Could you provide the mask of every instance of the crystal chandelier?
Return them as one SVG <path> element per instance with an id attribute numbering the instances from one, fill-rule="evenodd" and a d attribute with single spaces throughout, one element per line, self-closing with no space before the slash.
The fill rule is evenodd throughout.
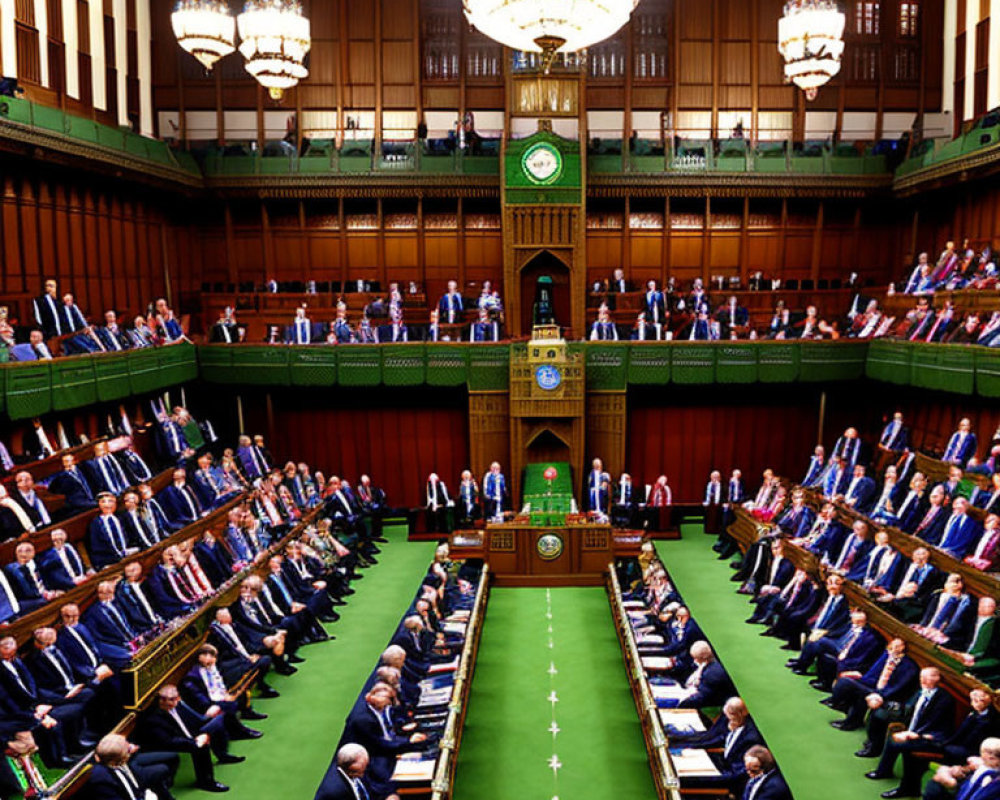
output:
<path id="1" fill-rule="evenodd" d="M 557 52 L 571 53 L 586 48 L 611 36 L 628 21 L 639 0 L 462 0 L 467 21 L 487 36 L 513 49 L 543 54 L 543 65 L 547 68 Z"/>
<path id="2" fill-rule="evenodd" d="M 235 51 L 235 22 L 226 2 L 222 0 L 179 0 L 171 17 L 172 28 L 180 46 L 198 60 L 207 70 L 211 70 L 217 60 Z"/>
<path id="3" fill-rule="evenodd" d="M 308 71 L 303 62 L 311 46 L 310 21 L 303 15 L 300 3 L 295 0 L 247 0 L 243 12 L 236 18 L 240 39 L 239 50 L 246 60 L 245 68 L 263 86 L 268 89 L 271 97 L 276 100 L 280 99 L 285 89 L 291 88 L 308 75 Z"/>
<path id="4" fill-rule="evenodd" d="M 784 6 L 784 15 L 778 22 L 778 48 L 785 61 L 784 72 L 786 80 L 803 89 L 808 100 L 814 100 L 819 88 L 839 72 L 844 48 L 843 36 L 845 25 L 845 15 L 840 11 L 836 0 L 789 0 Z"/>

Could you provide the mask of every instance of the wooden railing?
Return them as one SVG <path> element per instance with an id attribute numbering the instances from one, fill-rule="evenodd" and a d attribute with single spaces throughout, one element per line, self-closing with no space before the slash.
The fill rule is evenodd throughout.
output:
<path id="1" fill-rule="evenodd" d="M 459 746 L 464 728 L 464 723 L 482 630 L 489 589 L 489 566 L 484 564 L 472 609 L 466 629 L 466 635 L 454 684 L 447 720 L 440 743 L 440 750 L 432 784 L 432 800 L 451 800 Z"/>
<path id="2" fill-rule="evenodd" d="M 852 605 L 866 611 L 870 625 L 888 639 L 899 638 L 906 642 L 909 655 L 922 666 L 935 666 L 942 670 L 942 681 L 960 701 L 967 700 L 969 692 L 974 688 L 981 688 L 993 694 L 993 690 L 973 675 L 964 671 L 964 666 L 946 651 L 908 627 L 905 623 L 894 617 L 872 600 L 864 589 L 853 581 L 845 580 L 845 593 Z M 735 508 L 735 522 L 727 530 L 744 551 L 761 537 L 770 534 L 776 526 L 759 521 L 743 508 Z M 784 539 L 784 554 L 796 567 L 803 570 L 818 581 L 823 582 L 829 571 L 813 553 Z M 894 529 L 889 529 L 901 537 L 916 539 Z M 929 548 L 932 552 L 932 562 L 939 555 Z M 916 540 L 922 547 L 926 544 Z"/>
<path id="3" fill-rule="evenodd" d="M 669 744 L 641 662 L 639 653 L 632 629 L 622 603 L 621 591 L 614 564 L 609 562 L 607 574 L 607 588 L 611 609 L 622 650 L 629 682 L 640 718 L 643 735 L 649 758 L 649 762 L 659 800 L 681 800 L 682 794 L 680 782 L 669 751 Z"/>

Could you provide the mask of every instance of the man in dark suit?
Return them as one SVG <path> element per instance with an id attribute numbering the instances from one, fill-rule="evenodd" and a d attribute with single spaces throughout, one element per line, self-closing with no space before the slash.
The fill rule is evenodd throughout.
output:
<path id="1" fill-rule="evenodd" d="M 903 415 L 900 411 L 896 411 L 893 415 L 892 419 L 886 424 L 881 433 L 878 444 L 880 448 L 898 454 L 909 447 L 909 430 L 904 424 Z"/>
<path id="2" fill-rule="evenodd" d="M 689 652 L 694 669 L 684 682 L 685 687 L 690 692 L 678 704 L 678 708 L 703 708 L 707 706 L 718 706 L 734 693 L 734 688 L 728 674 L 715 658 L 713 651 L 707 642 L 699 641 L 692 645 Z"/>
<path id="3" fill-rule="evenodd" d="M 748 749 L 744 756 L 744 763 L 747 774 L 747 781 L 743 788 L 741 800 L 792 800 L 792 795 L 785 781 L 778 771 L 773 757 L 768 749 L 761 745 L 756 745 Z"/>
<path id="4" fill-rule="evenodd" d="M 173 471 L 173 482 L 159 493 L 163 508 L 171 522 L 181 527 L 188 525 L 200 518 L 203 513 L 203 507 L 192 488 L 187 485 L 186 470 L 179 468 Z"/>
<path id="5" fill-rule="evenodd" d="M 46 339 L 70 333 L 71 330 L 64 329 L 60 313 L 61 301 L 58 295 L 56 280 L 45 280 L 43 295 L 33 299 L 33 308 L 35 320 L 44 333 Z"/>
<path id="6" fill-rule="evenodd" d="M 17 473 L 15 477 L 16 485 L 16 490 L 11 493 L 11 498 L 27 512 L 36 529 L 40 529 L 51 524 L 52 520 L 50 513 L 35 490 L 34 479 L 30 472 L 25 470 Z"/>
<path id="7" fill-rule="evenodd" d="M 611 509 L 611 517 L 613 524 L 627 528 L 635 526 L 638 501 L 635 495 L 631 476 L 627 473 L 623 473 L 618 483 L 615 487 L 613 501 Z"/>
<path id="8" fill-rule="evenodd" d="M 454 504 L 450 497 L 446 486 L 436 473 L 431 473 L 428 477 L 425 488 L 427 528 L 429 532 L 439 532 L 446 533 L 450 531 L 449 520 L 449 510 Z"/>
<path id="9" fill-rule="evenodd" d="M 97 588 L 97 601 L 91 604 L 84 613 L 83 620 L 97 642 L 101 659 L 118 671 L 129 664 L 131 657 L 131 641 L 136 638 L 137 632 L 128 622 L 124 614 L 117 605 L 114 598 L 115 586 L 112 581 L 102 581 Z"/>
<path id="10" fill-rule="evenodd" d="M 129 625 L 138 632 L 145 632 L 166 621 L 156 604 L 149 586 L 143 579 L 143 565 L 138 561 L 133 561 L 125 565 L 123 579 L 118 582 L 116 589 L 116 605 L 125 617 Z"/>
<path id="11" fill-rule="evenodd" d="M 978 538 L 980 531 L 979 524 L 968 514 L 969 502 L 965 497 L 957 496 L 952 503 L 952 513 L 944 524 L 940 540 L 935 545 L 941 550 L 960 561 L 965 556 Z"/>
<path id="12" fill-rule="evenodd" d="M 196 587 L 192 586 L 183 570 L 179 568 L 179 552 L 176 546 L 171 546 L 164 549 L 161 555 L 161 563 L 156 565 L 151 572 L 148 582 L 148 588 L 155 606 L 165 618 L 169 619 L 188 613 L 199 604 L 199 596 Z"/>
<path id="13" fill-rule="evenodd" d="M 438 305 L 438 310 L 445 323 L 450 324 L 461 323 L 464 310 L 464 304 L 462 296 L 458 291 L 458 285 L 456 281 L 450 279 L 447 286 L 447 292 L 440 299 Z"/>
<path id="14" fill-rule="evenodd" d="M 480 307 L 477 321 L 471 324 L 470 329 L 469 341 L 474 342 L 496 342 L 500 341 L 500 323 L 494 319 L 491 319 L 488 309 Z"/>
<path id="15" fill-rule="evenodd" d="M 891 546 L 889 532 L 883 529 L 876 532 L 874 545 L 866 557 L 865 561 L 855 566 L 848 577 L 858 583 L 865 589 L 870 591 L 875 587 L 880 587 L 884 590 L 888 590 L 898 581 L 905 560 L 900 553 Z"/>
<path id="16" fill-rule="evenodd" d="M 958 425 L 958 429 L 951 435 L 941 460 L 964 468 L 971 457 L 976 454 L 977 444 L 976 434 L 971 431 L 971 421 L 967 418 L 962 418 Z"/>
<path id="17" fill-rule="evenodd" d="M 215 754 L 219 764 L 241 763 L 245 757 L 229 755 L 228 751 L 229 739 L 223 715 L 210 718 L 196 712 L 181 700 L 177 687 L 172 684 L 164 684 L 158 692 L 157 705 L 142 717 L 137 726 L 137 733 L 141 741 L 156 749 L 190 754 L 194 767 L 197 787 L 205 791 L 216 792 L 228 791 L 228 787 L 215 780 L 211 753 Z"/>
<path id="18" fill-rule="evenodd" d="M 695 733 L 670 733 L 671 747 L 678 746 L 710 750 L 710 755 L 720 774 L 705 780 L 694 779 L 691 785 L 717 784 L 724 781 L 732 791 L 739 792 L 746 778 L 743 757 L 751 747 L 762 744 L 763 740 L 742 699 L 738 697 L 731 697 L 724 704 L 722 712 L 707 731 Z"/>
<path id="19" fill-rule="evenodd" d="M 39 560 L 41 574 L 46 586 L 53 589 L 67 591 L 85 581 L 93 574 L 93 570 L 87 567 L 74 545 L 68 543 L 66 531 L 61 528 L 51 530 L 50 537 L 52 546 L 43 552 Z"/>
<path id="20" fill-rule="evenodd" d="M 116 496 L 108 492 L 103 492 L 98 495 L 98 506 L 101 513 L 92 519 L 88 526 L 87 547 L 91 562 L 97 571 L 119 562 L 127 556 L 138 552 L 138 548 L 129 544 L 127 537 L 120 521 L 116 516 L 117 502 Z"/>
<path id="21" fill-rule="evenodd" d="M 266 580 L 272 595 L 285 608 L 286 613 L 295 612 L 296 606 L 301 606 L 314 617 L 324 622 L 334 622 L 340 617 L 333 609 L 331 597 L 327 592 L 327 583 L 315 578 L 304 563 L 301 556 L 301 545 L 293 542 L 289 550 L 295 549 L 297 564 L 286 564 L 286 559 L 278 555 L 272 556 L 268 562 L 269 573 Z M 296 567 L 305 567 L 305 574 Z"/>
<path id="22" fill-rule="evenodd" d="M 96 733 L 102 726 L 102 716 L 95 689 L 83 681 L 78 681 L 70 662 L 56 645 L 58 635 L 53 627 L 41 627 L 33 632 L 33 650 L 26 656 L 25 663 L 35 681 L 38 697 L 41 701 L 58 707 L 68 705 L 78 707 L 84 724 L 79 733 L 79 741 L 86 746 L 92 746 L 96 741 Z"/>
<path id="23" fill-rule="evenodd" d="M 977 753 L 981 742 L 988 737 L 997 736 L 1000 731 L 1000 715 L 993 706 L 990 693 L 980 688 L 973 688 L 970 693 L 970 709 L 952 734 L 942 739 L 916 741 L 911 745 L 902 742 L 898 747 L 902 756 L 903 769 L 901 781 L 897 788 L 884 792 L 882 796 L 891 800 L 895 798 L 919 796 L 921 779 L 931 759 L 947 765 L 964 765 L 969 757 Z"/>
<path id="24" fill-rule="evenodd" d="M 363 703 L 358 703 L 349 714 L 342 738 L 343 742 L 360 744 L 371 756 L 367 775 L 372 796 L 386 796 L 395 792 L 395 785 L 391 779 L 398 754 L 423 749 L 427 740 L 426 734 L 417 732 L 408 736 L 396 733 L 389 711 L 395 691 L 385 683 L 375 683 L 365 695 Z"/>
<path id="25" fill-rule="evenodd" d="M 940 744 L 953 732 L 955 711 L 953 701 L 949 693 L 939 685 L 941 677 L 940 672 L 936 667 L 925 667 L 919 674 L 920 689 L 903 705 L 903 721 L 906 727 L 888 738 L 889 714 L 884 706 L 873 711 L 869 716 L 867 727 L 867 740 L 856 755 L 860 757 L 880 757 L 876 768 L 866 775 L 872 779 L 892 778 L 894 766 L 901 753 L 907 750 L 919 749 L 922 744 Z"/>
<path id="26" fill-rule="evenodd" d="M 745 328 L 749 320 L 749 312 L 746 308 L 738 304 L 736 296 L 734 295 L 729 297 L 726 305 L 719 307 L 714 317 L 721 327 L 720 336 L 724 341 L 734 338 Z"/>
<path id="27" fill-rule="evenodd" d="M 373 791 L 365 779 L 369 763 L 368 751 L 361 745 L 348 742 L 340 747 L 313 800 L 364 800 L 373 796 Z"/>
<path id="28" fill-rule="evenodd" d="M 44 760 L 48 766 L 67 768 L 76 762 L 68 756 L 85 746 L 78 738 L 83 728 L 83 709 L 81 705 L 70 703 L 55 705 L 42 700 L 34 678 L 17 654 L 17 641 L 9 636 L 0 639 L 0 695 L 5 700 L 0 705 L 5 717 L 12 715 L 30 715 L 31 729 L 39 738 Z"/>
<path id="29" fill-rule="evenodd" d="M 210 626 L 207 641 L 215 646 L 218 652 L 218 666 L 228 686 L 232 685 L 252 671 L 256 671 L 257 676 L 254 684 L 258 697 L 269 698 L 279 697 L 279 693 L 266 683 L 266 677 L 273 664 L 278 674 L 285 674 L 281 657 L 253 652 L 251 638 L 242 631 L 242 626 L 235 625 L 229 608 L 218 608 Z"/>
<path id="30" fill-rule="evenodd" d="M 884 590 L 874 586 L 869 590 L 877 603 L 884 606 L 905 621 L 911 621 L 922 617 L 933 592 L 943 581 L 943 576 L 929 561 L 929 549 L 920 546 L 911 553 L 910 563 L 901 567 L 901 574 L 897 584 Z"/>
<path id="31" fill-rule="evenodd" d="M 845 575 L 850 575 L 855 568 L 863 566 L 868 553 L 874 545 L 871 533 L 871 527 L 865 520 L 855 520 L 852 526 L 852 533 L 845 539 L 836 556 L 829 550 L 824 560 L 831 569 Z"/>
<path id="32" fill-rule="evenodd" d="M 62 594 L 62 590 L 50 590 L 45 584 L 34 558 L 34 546 L 29 542 L 22 542 L 15 548 L 15 562 L 5 566 L 4 571 L 20 605 L 23 614 L 44 606 L 46 602 Z"/>
<path id="33" fill-rule="evenodd" d="M 60 610 L 62 625 L 57 634 L 56 647 L 70 665 L 74 679 L 94 691 L 100 716 L 97 730 L 105 730 L 117 724 L 121 717 L 122 701 L 120 679 L 113 669 L 101 659 L 99 647 L 92 634 L 80 620 L 80 610 L 76 604 L 71 603 L 63 606 Z"/>
<path id="34" fill-rule="evenodd" d="M 810 682 L 811 687 L 830 693 L 836 680 L 841 677 L 850 677 L 861 678 L 878 658 L 885 644 L 881 636 L 867 626 L 867 615 L 863 609 L 854 609 L 851 614 L 852 626 L 835 642 L 825 637 L 817 642 L 816 666 L 817 678 Z M 807 643 L 806 649 L 812 645 Z"/>
<path id="35" fill-rule="evenodd" d="M 122 497 L 122 508 L 118 513 L 119 520 L 129 546 L 142 550 L 150 548 L 159 543 L 160 539 L 159 530 L 154 531 L 143 516 L 140 510 L 140 503 L 139 494 L 135 491 L 129 490 Z"/>
<path id="36" fill-rule="evenodd" d="M 644 301 L 646 320 L 651 324 L 661 323 L 667 318 L 666 311 L 666 306 L 663 292 L 658 290 L 655 279 L 647 282 L 647 289 L 644 297 Z"/>
<path id="37" fill-rule="evenodd" d="M 119 325 L 116 311 L 109 310 L 104 313 L 105 324 L 95 328 L 96 333 L 108 352 L 117 352 L 131 348 L 131 342 L 123 329 Z"/>
<path id="38" fill-rule="evenodd" d="M 898 638 L 891 641 L 882 655 L 861 678 L 841 677 L 834 683 L 832 696 L 824 703 L 847 713 L 844 719 L 831 721 L 831 726 L 843 730 L 856 730 L 860 728 L 867 710 L 881 708 L 887 701 L 902 701 L 910 694 L 918 673 L 917 665 L 906 655 L 906 643 Z"/>
<path id="39" fill-rule="evenodd" d="M 196 711 L 208 717 L 224 716 L 226 729 L 231 739 L 259 738 L 262 734 L 243 725 L 238 721 L 237 714 L 245 720 L 255 720 L 266 719 L 266 715 L 254 711 L 250 705 L 247 691 L 235 696 L 229 692 L 227 683 L 217 664 L 218 651 L 213 645 L 206 643 L 197 650 L 197 661 L 181 682 L 180 691 L 186 702 Z"/>
<path id="40" fill-rule="evenodd" d="M 866 467 L 861 464 L 855 464 L 853 474 L 844 492 L 842 500 L 848 506 L 862 513 L 866 514 L 875 498 L 875 482 L 866 475 Z"/>
<path id="41" fill-rule="evenodd" d="M 121 464 L 110 455 L 106 442 L 100 441 L 94 445 L 94 457 L 90 460 L 83 463 L 81 467 L 90 479 L 90 484 L 99 492 L 108 492 L 117 495 L 130 486 L 130 481 Z"/>
<path id="42" fill-rule="evenodd" d="M 805 675 L 810 666 L 824 656 L 836 660 L 841 651 L 847 648 L 853 650 L 858 640 L 863 638 L 868 639 L 867 616 L 863 609 L 853 609 L 850 613 L 850 627 L 837 633 L 830 632 L 826 635 L 808 638 L 798 656 L 785 663 L 796 674 Z M 842 592 L 842 585 L 836 589 Z M 877 643 L 877 636 L 871 636 Z M 835 597 L 830 595 L 828 602 Z M 843 599 L 842 603 L 847 599 L 840 594 Z"/>
<path id="43" fill-rule="evenodd" d="M 177 754 L 161 753 L 148 753 L 136 754 L 137 748 L 129 743 L 125 737 L 118 734 L 108 734 L 98 742 L 95 754 L 95 763 L 87 778 L 84 791 L 86 795 L 104 800 L 141 800 L 149 790 L 160 800 L 174 800 L 170 791 L 179 762 Z"/>

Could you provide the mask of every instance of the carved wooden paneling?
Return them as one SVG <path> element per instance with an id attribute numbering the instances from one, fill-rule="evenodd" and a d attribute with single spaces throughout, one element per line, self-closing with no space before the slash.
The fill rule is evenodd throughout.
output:
<path id="1" fill-rule="evenodd" d="M 519 207 L 511 210 L 512 232 L 516 246 L 572 246 L 576 241 L 578 222 L 578 209 L 574 207 L 560 207 L 538 206 L 536 207 Z"/>
<path id="2" fill-rule="evenodd" d="M 605 468 L 615 476 L 622 471 L 625 463 L 626 429 L 626 393 L 596 393 L 592 392 L 587 394 L 586 440 L 586 459 L 598 457 L 603 460 Z"/>
<path id="3" fill-rule="evenodd" d="M 510 431 L 509 400 L 506 392 L 470 392 L 469 400 L 470 468 L 478 481 L 487 470 L 492 461 L 499 461 L 511 479 L 514 470 L 510 457 Z"/>

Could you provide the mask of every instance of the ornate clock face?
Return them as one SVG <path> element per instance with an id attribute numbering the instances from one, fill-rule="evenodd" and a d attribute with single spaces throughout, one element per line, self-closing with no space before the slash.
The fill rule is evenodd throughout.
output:
<path id="1" fill-rule="evenodd" d="M 537 367 L 535 376 L 538 386 L 542 389 L 548 391 L 554 390 L 561 384 L 562 378 L 561 374 L 558 368 L 552 365 L 542 365 Z"/>
<path id="2" fill-rule="evenodd" d="M 560 176 L 563 166 L 561 153 L 554 147 L 547 143 L 541 142 L 529 147 L 522 157 L 522 168 L 528 179 L 537 184 L 548 184 L 553 182 Z"/>

